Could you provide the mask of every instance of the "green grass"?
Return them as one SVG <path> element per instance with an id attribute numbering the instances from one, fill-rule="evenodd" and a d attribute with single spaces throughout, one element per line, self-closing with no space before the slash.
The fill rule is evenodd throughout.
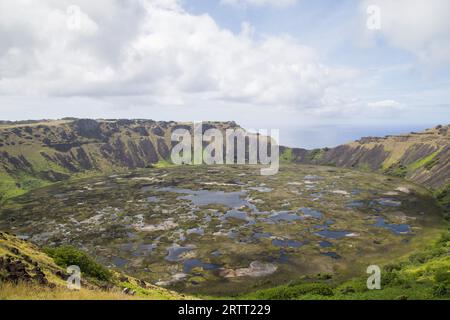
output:
<path id="1" fill-rule="evenodd" d="M 0 172 L 0 204 L 7 199 L 11 197 L 17 196 L 24 193 L 24 191 L 19 188 L 18 189 L 17 183 L 12 177 L 1 171 Z"/>
<path id="2" fill-rule="evenodd" d="M 394 163 L 396 164 L 391 165 L 388 169 L 384 171 L 385 174 L 403 178 L 408 174 L 408 170 L 406 167 L 399 163 Z"/>
<path id="3" fill-rule="evenodd" d="M 62 286 L 52 288 L 29 284 L 21 283 L 17 284 L 7 283 L 0 283 L 0 300 L 77 300 L 140 300 L 144 298 L 136 296 L 125 295 L 120 290 L 112 290 L 108 291 L 83 289 L 79 290 L 70 290 Z"/>
<path id="4" fill-rule="evenodd" d="M 50 181 L 43 180 L 33 176 L 23 173 L 16 177 L 12 176 L 0 171 L 0 204 L 1 204 L 8 199 L 24 194 L 29 191 L 52 184 Z"/>
<path id="5" fill-rule="evenodd" d="M 161 160 L 159 161 L 155 164 L 153 166 L 158 169 L 169 168 L 169 167 L 173 167 L 174 165 L 173 163 L 167 160 Z"/>
<path id="6" fill-rule="evenodd" d="M 373 171 L 370 166 L 370 164 L 366 163 L 361 163 L 358 165 L 358 169 L 364 172 L 369 172 Z"/>
<path id="7" fill-rule="evenodd" d="M 446 186 L 439 190 L 435 192 L 435 195 L 439 203 L 448 211 L 450 210 L 450 183 L 446 185 Z"/>
<path id="8" fill-rule="evenodd" d="M 308 294 L 323 296 L 330 296 L 334 295 L 333 288 L 329 285 L 325 283 L 319 282 L 315 282 L 311 283 L 305 283 L 288 285 L 280 286 L 273 288 L 262 290 L 247 294 L 240 298 L 246 299 L 253 300 L 297 300 Z"/>
<path id="9" fill-rule="evenodd" d="M 18 184 L 20 189 L 24 190 L 25 192 L 31 190 L 45 186 L 50 184 L 50 182 L 41 179 L 26 175 L 22 175 L 18 180 Z"/>
<path id="10" fill-rule="evenodd" d="M 406 166 L 398 162 L 391 165 L 391 166 L 384 170 L 386 174 L 398 177 L 405 177 L 409 174 L 414 172 L 424 167 L 427 170 L 431 170 L 435 165 L 439 163 L 439 159 L 435 157 L 439 154 L 440 150 L 438 150 L 424 158 L 418 160 Z"/>
<path id="11" fill-rule="evenodd" d="M 408 166 L 408 171 L 411 172 L 419 169 L 423 167 L 425 167 L 429 170 L 428 168 L 432 168 L 431 164 L 435 164 L 437 163 L 435 159 L 435 157 L 439 154 L 440 150 L 437 150 L 437 151 L 431 154 L 426 157 L 416 161 Z"/>

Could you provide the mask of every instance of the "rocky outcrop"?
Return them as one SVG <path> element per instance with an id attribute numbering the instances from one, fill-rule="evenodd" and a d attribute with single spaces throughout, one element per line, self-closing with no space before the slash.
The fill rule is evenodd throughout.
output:
<path id="1" fill-rule="evenodd" d="M 16 247 L 4 246 L 4 248 L 8 250 L 11 255 L 0 256 L 0 281 L 11 282 L 16 284 L 20 282 L 25 283 L 36 283 L 40 285 L 49 285 L 49 282 L 45 274 L 37 262 L 27 255 L 23 253 Z M 1 239 L 4 243 L 10 241 L 5 234 L 1 234 Z"/>
<path id="2" fill-rule="evenodd" d="M 157 142 L 157 149 L 160 156 L 164 159 L 168 159 L 170 155 L 170 151 L 169 148 L 163 139 L 158 139 Z"/>
<path id="3" fill-rule="evenodd" d="M 382 145 L 377 145 L 373 148 L 367 149 L 362 146 L 353 147 L 345 145 L 326 151 L 323 156 L 319 161 L 323 163 L 329 164 L 337 166 L 356 168 L 361 167 L 367 167 L 373 170 L 378 170 L 382 164 L 387 158 L 389 154 Z"/>
<path id="4" fill-rule="evenodd" d="M 0 257 L 0 269 L 4 275 L 3 276 L 3 281 L 6 281 L 15 283 L 22 282 L 31 282 L 32 278 L 27 270 L 26 266 L 22 261 L 14 259 L 7 257 L 6 258 Z"/>
<path id="5" fill-rule="evenodd" d="M 89 138 L 100 139 L 102 138 L 102 133 L 100 125 L 97 121 L 88 119 L 81 119 L 73 122 L 73 125 L 76 133 L 80 136 Z"/>

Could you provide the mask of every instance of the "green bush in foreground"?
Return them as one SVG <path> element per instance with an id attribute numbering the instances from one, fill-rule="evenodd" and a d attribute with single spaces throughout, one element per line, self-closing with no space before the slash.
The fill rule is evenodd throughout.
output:
<path id="1" fill-rule="evenodd" d="M 447 290 L 446 286 L 443 284 L 438 284 L 433 287 L 433 295 L 436 297 L 442 297 L 446 296 L 448 291 Z"/>
<path id="2" fill-rule="evenodd" d="M 333 292 L 332 288 L 328 284 L 322 283 L 302 283 L 304 284 L 289 285 L 281 286 L 264 290 L 258 291 L 249 295 L 248 298 L 252 299 L 273 300 L 295 300 L 300 298 L 306 294 L 311 294 L 323 296 L 332 296 Z"/>
<path id="3" fill-rule="evenodd" d="M 106 268 L 98 263 L 85 253 L 71 246 L 62 246 L 55 248 L 47 248 L 44 250 L 49 256 L 53 258 L 56 264 L 60 266 L 65 268 L 69 266 L 74 265 L 79 266 L 83 274 L 102 281 L 109 281 L 112 275 L 110 271 Z"/>

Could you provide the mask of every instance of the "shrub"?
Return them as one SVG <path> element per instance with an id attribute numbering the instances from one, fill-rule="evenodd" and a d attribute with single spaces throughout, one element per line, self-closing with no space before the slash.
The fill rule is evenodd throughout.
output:
<path id="1" fill-rule="evenodd" d="M 49 256 L 53 258 L 56 264 L 60 266 L 65 268 L 69 266 L 74 265 L 78 266 L 81 270 L 83 274 L 94 278 L 103 281 L 108 281 L 112 276 L 109 270 L 98 263 L 85 253 L 71 246 L 62 246 L 55 248 L 47 248 L 44 250 Z"/>
<path id="2" fill-rule="evenodd" d="M 304 295 L 308 294 L 312 294 L 326 296 L 330 296 L 334 294 L 332 289 L 329 285 L 321 283 L 306 283 L 302 284 L 287 286 L 282 286 L 265 290 L 259 291 L 257 294 L 258 299 L 273 300 L 293 300 L 300 299 Z"/>
<path id="3" fill-rule="evenodd" d="M 435 193 L 437 199 L 439 203 L 443 206 L 447 213 L 450 213 L 450 184 L 448 184 L 440 190 Z"/>
<path id="4" fill-rule="evenodd" d="M 450 271 L 446 268 L 442 268 L 435 271 L 434 279 L 436 283 L 441 284 L 450 284 Z"/>
<path id="5" fill-rule="evenodd" d="M 355 288 L 354 288 L 351 286 L 346 286 L 342 288 L 341 287 L 340 292 L 343 294 L 347 294 L 354 293 L 356 292 Z"/>
<path id="6" fill-rule="evenodd" d="M 438 284 L 433 287 L 433 295 L 436 297 L 442 297 L 446 295 L 447 295 L 448 290 L 444 284 Z"/>
<path id="7" fill-rule="evenodd" d="M 449 241 L 450 243 L 450 231 L 446 231 L 448 232 L 444 233 L 438 241 L 438 245 L 446 245 Z"/>
<path id="8" fill-rule="evenodd" d="M 328 273 L 321 273 L 317 274 L 316 278 L 319 280 L 328 280 L 332 279 L 333 275 Z"/>
<path id="9" fill-rule="evenodd" d="M 381 278 L 382 286 L 400 286 L 405 289 L 410 288 L 412 279 L 403 273 L 400 271 L 383 272 Z"/>
<path id="10" fill-rule="evenodd" d="M 405 166 L 399 163 L 396 163 L 392 165 L 386 170 L 385 171 L 386 174 L 399 177 L 406 177 L 408 170 Z"/>
<path id="11" fill-rule="evenodd" d="M 402 265 L 399 263 L 392 263 L 385 265 L 383 269 L 384 269 L 385 272 L 389 272 L 398 271 L 402 269 Z"/>

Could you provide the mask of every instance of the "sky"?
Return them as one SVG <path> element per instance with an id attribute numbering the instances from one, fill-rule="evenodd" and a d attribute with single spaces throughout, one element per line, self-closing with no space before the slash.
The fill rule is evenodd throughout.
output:
<path id="1" fill-rule="evenodd" d="M 383 135 L 422 130 L 440 124 L 450 124 L 450 0 L 315 0 L 96 0 L 1 0 L 0 5 L 0 120 L 15 120 L 71 117 L 88 118 L 139 118 L 182 121 L 232 120 L 249 129 L 276 128 L 280 130 L 281 144 L 307 148 L 333 146 L 367 135 Z"/>

